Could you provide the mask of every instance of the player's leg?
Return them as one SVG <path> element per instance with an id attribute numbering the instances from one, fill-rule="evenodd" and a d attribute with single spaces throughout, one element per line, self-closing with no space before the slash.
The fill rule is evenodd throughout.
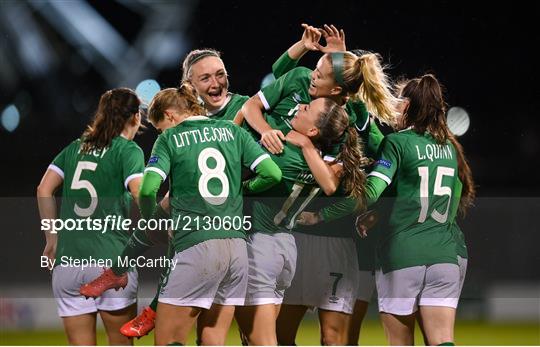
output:
<path id="1" fill-rule="evenodd" d="M 120 327 L 128 321 L 135 317 L 137 310 L 137 304 L 133 304 L 123 309 L 112 311 L 99 311 L 101 317 L 108 337 L 108 345 L 133 345 L 133 340 L 131 337 L 127 337 L 120 333 Z"/>
<path id="2" fill-rule="evenodd" d="M 73 346 L 84 345 L 96 345 L 96 312 L 92 313 L 83 314 L 75 316 L 63 317 L 62 318 L 65 332 L 68 340 L 68 344 Z"/>
<path id="3" fill-rule="evenodd" d="M 299 305 L 294 305 L 282 304 L 277 320 L 276 324 L 277 338 L 279 345 L 295 345 L 296 336 L 301 322 L 308 308 L 307 306 Z"/>
<path id="4" fill-rule="evenodd" d="M 349 328 L 348 339 L 347 345 L 358 345 L 362 323 L 365 317 L 372 297 L 375 290 L 375 276 L 374 271 L 361 270 L 359 273 L 359 283 L 358 290 Z"/>
<path id="5" fill-rule="evenodd" d="M 101 272 L 101 268 L 86 268 L 81 271 L 80 267 L 57 266 L 53 269 L 52 276 L 52 286 L 53 292 L 57 305 L 58 313 L 62 320 L 69 345 L 96 345 L 96 315 L 97 309 L 95 301 L 92 299 L 86 300 L 78 293 L 78 289 L 87 276 L 92 276 Z"/>
<path id="6" fill-rule="evenodd" d="M 358 345 L 360 336 L 361 326 L 367 312 L 369 303 L 365 301 L 361 300 L 356 300 L 352 315 L 348 334 L 347 345 Z"/>
<path id="7" fill-rule="evenodd" d="M 454 343 L 454 330 L 455 314 L 459 298 L 460 290 L 460 269 L 458 265 L 444 263 L 431 265 L 427 267 L 425 279 L 425 284 L 419 299 L 420 312 L 423 328 L 427 342 L 431 345 L 438 345 L 444 343 Z"/>
<path id="8" fill-rule="evenodd" d="M 155 327 L 155 323 L 158 301 L 161 289 L 167 282 L 170 271 L 170 267 L 164 267 L 161 272 L 155 296 L 149 305 L 142 310 L 141 313 L 121 327 L 120 332 L 124 335 L 130 337 L 141 337 L 146 335 L 152 331 Z M 175 254 L 173 243 L 169 240 L 167 251 L 167 259 L 173 259 Z"/>
<path id="9" fill-rule="evenodd" d="M 197 329 L 198 345 L 212 346 L 225 345 L 227 334 L 231 325 L 235 310 L 235 306 L 228 305 L 228 306 L 214 303 L 210 309 L 202 312 L 197 319 Z"/>
<path id="10" fill-rule="evenodd" d="M 415 316 L 414 314 L 408 315 L 395 315 L 390 313 L 380 312 L 380 316 L 387 340 L 389 345 L 395 346 L 396 345 L 414 345 L 414 338 Z"/>
<path id="11" fill-rule="evenodd" d="M 159 302 L 158 304 L 156 321 L 155 336 L 155 345 L 160 346 L 175 343 L 179 343 L 185 345 L 190 331 L 195 323 L 202 309 L 198 307 L 180 306 Z"/>
<path id="12" fill-rule="evenodd" d="M 418 298 L 423 288 L 426 274 L 426 266 L 414 266 L 400 269 L 384 273 L 380 270 L 376 270 L 376 284 L 378 296 L 378 301 L 380 316 L 389 345 L 410 345 L 414 343 L 415 312 L 418 310 Z"/>
<path id="13" fill-rule="evenodd" d="M 238 307 L 235 316 L 241 330 L 245 335 L 248 341 L 249 345 L 277 345 L 276 329 L 277 309 L 275 304 L 260 304 L 262 305 L 257 305 Z"/>
<path id="14" fill-rule="evenodd" d="M 319 309 L 318 312 L 321 329 L 320 334 L 322 345 L 346 345 L 351 316 L 352 315 L 342 312 L 332 311 L 321 309 Z"/>
<path id="15" fill-rule="evenodd" d="M 161 290 L 157 310 L 155 334 L 155 344 L 162 345 L 172 343 L 185 343 L 190 330 L 196 322 L 197 318 L 202 311 L 210 309 L 218 291 L 219 286 L 222 282 L 230 265 L 230 239 L 210 239 L 194 245 L 177 253 L 173 258 L 174 267 L 172 267 L 167 281 Z"/>

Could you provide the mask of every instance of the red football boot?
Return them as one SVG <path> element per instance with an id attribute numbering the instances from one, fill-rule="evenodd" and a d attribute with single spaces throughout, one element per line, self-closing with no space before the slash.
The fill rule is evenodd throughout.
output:
<path id="1" fill-rule="evenodd" d="M 90 297 L 95 298 L 101 296 L 104 291 L 114 288 L 116 290 L 125 288 L 128 282 L 127 272 L 119 276 L 115 274 L 111 269 L 106 269 L 101 275 L 89 283 L 83 285 L 80 289 L 80 294 L 86 297 L 86 298 Z"/>
<path id="2" fill-rule="evenodd" d="M 124 336 L 131 337 L 137 337 L 139 338 L 146 335 L 154 329 L 155 325 L 156 312 L 149 307 L 145 307 L 141 313 L 136 317 L 123 325 L 120 329 L 120 331 Z"/>

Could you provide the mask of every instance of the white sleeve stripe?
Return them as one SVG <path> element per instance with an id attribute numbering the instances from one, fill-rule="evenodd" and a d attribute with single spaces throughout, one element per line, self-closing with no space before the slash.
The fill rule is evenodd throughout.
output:
<path id="1" fill-rule="evenodd" d="M 167 177 L 167 176 L 164 171 L 158 168 L 154 167 L 148 167 L 144 170 L 145 172 L 150 171 L 155 172 L 159 174 L 163 179 L 165 181 Z"/>
<path id="2" fill-rule="evenodd" d="M 387 176 L 381 173 L 376 171 L 373 171 L 369 173 L 368 176 L 374 176 L 379 178 L 383 180 L 389 185 L 391 184 L 392 180 Z"/>
<path id="3" fill-rule="evenodd" d="M 57 166 L 53 164 L 50 164 L 47 168 L 55 172 L 59 175 L 60 175 L 63 180 L 64 178 L 64 173 L 62 169 L 61 169 Z"/>
<path id="4" fill-rule="evenodd" d="M 132 234 L 132 235 L 139 243 L 149 247 L 152 247 L 152 245 L 150 245 L 142 241 L 138 238 L 137 237 L 135 233 Z"/>
<path id="5" fill-rule="evenodd" d="M 368 115 L 366 122 L 361 129 L 358 130 L 363 131 L 367 128 L 367 127 L 370 122 L 370 116 Z"/>
<path id="6" fill-rule="evenodd" d="M 259 157 L 251 164 L 250 169 L 252 172 L 258 165 L 258 164 L 267 158 L 270 158 L 269 154 L 264 154 Z"/>
<path id="7" fill-rule="evenodd" d="M 128 188 L 128 186 L 131 180 L 135 178 L 141 177 L 144 175 L 141 173 L 136 173 L 127 177 L 124 183 L 126 190 L 130 190 Z"/>
<path id="8" fill-rule="evenodd" d="M 259 97 L 264 106 L 266 111 L 270 110 L 270 108 L 269 104 L 262 91 L 259 91 L 257 94 Z"/>

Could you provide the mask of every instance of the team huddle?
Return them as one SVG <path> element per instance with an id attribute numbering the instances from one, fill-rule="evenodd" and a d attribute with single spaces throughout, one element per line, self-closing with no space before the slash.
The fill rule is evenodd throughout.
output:
<path id="1" fill-rule="evenodd" d="M 179 87 L 163 89 L 145 106 L 134 91 L 125 87 L 109 90 L 101 96 L 96 114 L 84 133 L 60 152 L 49 165 L 36 191 L 41 219 L 92 219 L 131 218 L 130 206 L 138 206 L 141 220 L 174 221 L 173 227 L 157 230 L 147 228 L 125 229 L 104 223 L 103 230 L 45 230 L 46 244 L 43 255 L 50 259 L 53 291 L 70 345 L 96 345 L 96 316 L 99 311 L 111 345 L 127 345 L 154 330 L 155 345 L 184 345 L 194 325 L 199 345 L 224 345 L 233 319 L 237 321 L 243 345 L 294 345 L 301 321 L 308 310 L 317 308 L 321 345 L 358 345 L 361 324 L 376 288 L 380 316 L 389 345 L 413 345 L 415 324 L 420 326 L 426 345 L 453 345 L 455 315 L 467 267 L 467 248 L 456 218 L 471 206 L 475 193 L 472 175 L 462 148 L 446 124 L 446 106 L 439 81 L 430 74 L 393 84 L 383 69 L 381 56 L 364 50 L 346 50 L 344 31 L 331 26 L 317 28 L 303 24 L 304 34 L 271 66 L 275 79 L 251 97 L 230 93 L 226 67 L 215 49 L 193 49 L 184 59 Z M 162 267 L 154 300 L 137 316 L 137 270 L 126 260 L 138 258 L 157 244 L 168 244 L 166 259 L 173 265 Z M 144 117 L 159 133 L 146 164 L 142 149 L 133 141 Z M 60 266 L 63 258 L 107 260 L 113 266 Z M 322 54 L 314 70 L 297 65 L 301 57 L 311 50 Z M 391 126 L 396 131 L 384 137 L 375 121 Z M 58 214 L 53 194 L 62 186 L 62 203 Z M 169 183 L 164 199 L 158 200 L 158 190 L 167 179 Z"/>

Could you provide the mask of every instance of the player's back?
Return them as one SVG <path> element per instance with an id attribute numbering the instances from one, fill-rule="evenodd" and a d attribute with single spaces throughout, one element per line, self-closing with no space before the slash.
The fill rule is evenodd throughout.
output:
<path id="1" fill-rule="evenodd" d="M 144 166 L 144 159 L 142 151 L 136 143 L 117 135 L 112 141 L 109 147 L 93 150 L 88 153 L 81 153 L 81 143 L 79 139 L 74 141 L 63 150 L 55 159 L 51 165 L 56 172 L 62 171 L 64 179 L 60 217 L 65 223 L 65 228 L 59 231 L 59 237 L 57 251 L 57 258 L 63 255 L 79 258 L 86 258 L 91 257 L 104 259 L 113 256 L 124 246 L 129 236 L 129 230 L 125 230 L 116 223 L 129 217 L 129 210 L 132 200 L 127 188 L 129 181 L 136 176 L 141 177 Z"/>
<path id="2" fill-rule="evenodd" d="M 455 262 L 455 241 L 447 226 L 453 221 L 449 217 L 450 207 L 453 191 L 458 175 L 456 150 L 451 143 L 439 144 L 429 133 L 419 134 L 411 129 L 388 135 L 381 146 L 383 157 L 376 164 L 374 170 L 376 176 L 388 170 L 396 170 L 387 193 L 381 203 L 389 213 L 385 217 L 388 223 L 383 232 L 380 254 L 383 258 L 383 267 L 393 269 L 416 265 L 420 263 Z"/>
<path id="3" fill-rule="evenodd" d="M 165 177 L 169 172 L 172 219 L 176 224 L 175 245 L 176 250 L 184 249 L 205 239 L 214 238 L 245 237 L 242 212 L 243 206 L 241 172 L 242 166 L 253 167 L 268 156 L 245 130 L 228 121 L 210 119 L 203 116 L 192 116 L 175 127 L 167 130 L 157 139 L 147 170 L 153 170 Z"/>

